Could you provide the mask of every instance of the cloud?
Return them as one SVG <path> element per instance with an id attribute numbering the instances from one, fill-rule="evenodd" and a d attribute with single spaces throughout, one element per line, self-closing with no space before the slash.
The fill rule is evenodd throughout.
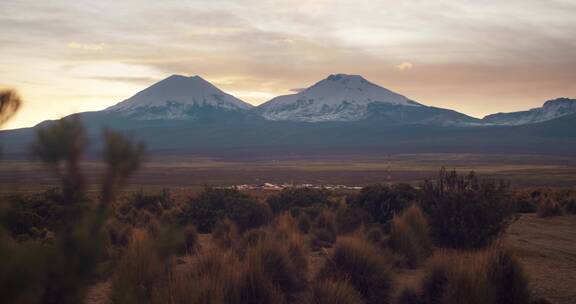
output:
<path id="1" fill-rule="evenodd" d="M 73 42 L 69 42 L 67 45 L 68 48 L 75 49 L 79 49 L 91 51 L 100 51 L 104 50 L 105 43 L 83 43 Z"/>
<path id="2" fill-rule="evenodd" d="M 411 70 L 414 66 L 412 63 L 408 62 L 402 62 L 402 63 L 395 66 L 395 68 L 401 71 Z"/>

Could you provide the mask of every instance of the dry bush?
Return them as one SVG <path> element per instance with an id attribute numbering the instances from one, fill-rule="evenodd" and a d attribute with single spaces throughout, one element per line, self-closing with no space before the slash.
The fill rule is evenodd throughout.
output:
<path id="1" fill-rule="evenodd" d="M 348 280 L 350 284 L 356 288 L 368 304 L 375 303 L 389 303 L 393 280 L 393 275 L 390 264 L 386 257 L 380 253 L 378 249 L 366 241 L 360 238 L 342 238 L 336 244 L 334 250 L 323 267 L 319 272 L 318 279 L 327 279 Z"/>
<path id="2" fill-rule="evenodd" d="M 423 303 L 455 304 L 459 303 L 498 304 L 528 304 L 530 296 L 527 278 L 515 257 L 510 251 L 496 247 L 492 247 L 484 251 L 473 253 L 448 254 L 444 253 L 436 255 L 429 265 L 422 282 L 422 297 Z"/>
<path id="3" fill-rule="evenodd" d="M 268 197 L 266 202 L 274 213 L 277 214 L 296 208 L 308 208 L 317 205 L 329 205 L 329 191 L 310 188 L 285 188 L 277 194 Z"/>
<path id="4" fill-rule="evenodd" d="M 469 249 L 476 249 L 483 248 L 489 245 L 504 233 L 506 229 L 515 218 L 514 205 L 510 200 L 509 189 L 509 184 L 502 181 L 486 180 L 478 179 L 473 172 L 467 175 L 459 175 L 456 171 L 448 172 L 442 169 L 436 182 L 426 182 L 422 187 L 422 198 L 419 205 L 428 217 L 433 238 L 437 245 L 454 248 Z"/>
<path id="5" fill-rule="evenodd" d="M 388 222 L 396 214 L 402 212 L 405 208 L 409 206 L 409 203 L 417 199 L 418 195 L 418 191 L 413 187 L 407 184 L 399 184 L 391 185 L 375 184 L 363 188 L 359 194 L 351 198 L 348 205 L 354 208 L 359 208 L 363 210 L 373 218 L 373 220 L 382 224 Z"/>
<path id="6" fill-rule="evenodd" d="M 362 297 L 349 282 L 341 280 L 330 279 L 324 280 L 315 281 L 310 288 L 310 291 L 302 302 L 306 304 L 360 304 L 364 303 Z"/>
<path id="7" fill-rule="evenodd" d="M 235 223 L 228 219 L 224 219 L 217 222 L 212 233 L 212 238 L 215 244 L 221 248 L 232 248 L 237 246 L 240 238 L 237 227 L 236 227 Z"/>
<path id="8" fill-rule="evenodd" d="M 563 214 L 564 213 L 561 205 L 555 200 L 551 198 L 546 198 L 538 205 L 537 212 L 538 217 L 544 217 L 559 216 Z"/>
<path id="9" fill-rule="evenodd" d="M 405 260 L 407 266 L 413 268 L 417 267 L 423 260 L 431 254 L 432 250 L 432 246 L 429 232 L 428 221 L 418 207 L 412 205 L 400 216 L 395 216 L 392 223 L 391 231 L 389 241 L 390 248 L 396 253 L 402 256 Z"/>
<path id="10" fill-rule="evenodd" d="M 190 198 L 188 203 L 181 216 L 181 221 L 188 223 L 193 223 L 201 233 L 207 233 L 212 232 L 216 223 L 221 220 L 226 218 L 232 221 L 236 224 L 237 229 L 241 232 L 268 224 L 271 218 L 271 212 L 269 207 L 266 203 L 261 203 L 251 196 L 245 193 L 232 189 L 221 189 L 206 187 L 198 196 Z"/>

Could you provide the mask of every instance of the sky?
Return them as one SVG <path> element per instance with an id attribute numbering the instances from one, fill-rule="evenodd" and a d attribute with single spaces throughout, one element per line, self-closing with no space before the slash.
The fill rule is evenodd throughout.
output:
<path id="1" fill-rule="evenodd" d="M 3 127 L 7 129 L 32 126 L 44 120 L 59 118 L 75 112 L 100 110 L 124 100 L 157 81 L 174 74 L 199 75 L 225 91 L 256 106 L 278 95 L 290 94 L 335 73 L 359 74 L 371 81 L 426 105 L 450 108 L 478 118 L 490 113 L 515 111 L 541 106 L 544 101 L 559 97 L 576 97 L 576 0 L 412 0 L 408 1 L 322 0 L 193 0 L 183 1 L 89 0 L 2 0 L 0 4 L 0 88 L 16 88 L 24 98 L 24 104 L 17 116 Z"/>

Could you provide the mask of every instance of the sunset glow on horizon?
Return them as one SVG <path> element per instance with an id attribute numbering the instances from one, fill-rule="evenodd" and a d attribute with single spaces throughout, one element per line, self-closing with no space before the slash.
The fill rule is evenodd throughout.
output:
<path id="1" fill-rule="evenodd" d="M 3 128 L 8 129 L 32 126 L 46 119 L 54 119 L 76 112 L 101 110 L 128 98 L 152 84 L 173 74 L 199 75 L 226 92 L 254 105 L 260 104 L 278 95 L 292 94 L 334 73 L 358 74 L 375 83 L 426 105 L 452 109 L 476 117 L 498 112 L 518 111 L 540 106 L 547 100 L 559 97 L 576 98 L 576 2 L 571 0 L 455 1 L 312 1 L 293 0 L 273 1 L 233 1 L 223 0 L 189 1 L 83 1 L 61 0 L 49 1 L 13 0 L 0 2 L 0 87 L 18 89 L 25 102 L 20 112 Z"/>

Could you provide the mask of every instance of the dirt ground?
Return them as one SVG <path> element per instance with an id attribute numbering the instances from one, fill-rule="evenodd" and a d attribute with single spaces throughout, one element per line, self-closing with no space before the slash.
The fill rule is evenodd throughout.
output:
<path id="1" fill-rule="evenodd" d="M 505 242 L 515 250 L 530 278 L 535 298 L 544 298 L 555 304 L 576 304 L 576 219 L 575 215 L 544 218 L 539 218 L 532 214 L 523 214 L 509 229 L 505 237 Z M 414 270 L 402 269 L 397 274 L 395 291 L 400 292 L 407 287 L 417 287 L 423 274 L 423 267 Z M 107 295 L 110 289 L 110 282 L 102 282 L 90 287 L 86 300 L 86 304 L 109 304 Z M 317 252 L 312 252 L 309 260 L 311 273 L 317 272 L 324 262 L 331 249 Z M 209 250 L 213 246 L 209 235 L 201 235 L 200 241 L 204 250 Z M 185 257 L 182 261 L 188 261 Z M 186 267 L 185 263 L 182 267 Z"/>
<path id="2" fill-rule="evenodd" d="M 509 228 L 507 235 L 507 242 L 516 249 L 518 255 L 530 278 L 536 296 L 543 297 L 556 304 L 576 304 L 576 215 L 544 218 L 539 218 L 532 214 L 525 214 Z"/>

